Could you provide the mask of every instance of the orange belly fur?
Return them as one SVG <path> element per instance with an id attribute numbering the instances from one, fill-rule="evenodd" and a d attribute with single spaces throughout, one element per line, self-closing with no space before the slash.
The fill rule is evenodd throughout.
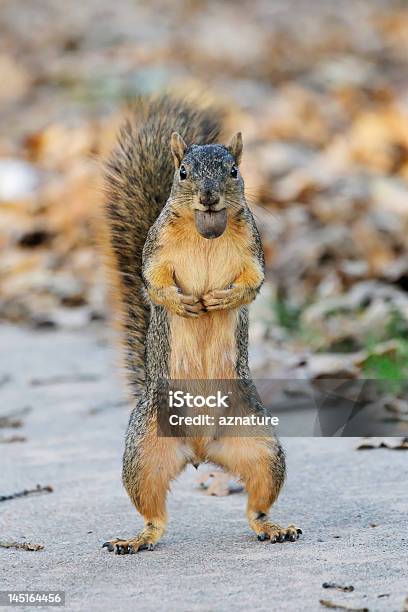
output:
<path id="1" fill-rule="evenodd" d="M 216 289 L 225 289 L 236 279 L 243 270 L 246 253 L 244 247 L 247 242 L 247 230 L 230 221 L 224 234 L 217 239 L 208 240 L 200 236 L 195 228 L 193 220 L 188 220 L 183 224 L 179 223 L 170 230 L 173 235 L 166 240 L 166 244 L 172 244 L 171 263 L 174 269 L 175 282 L 184 294 L 200 297 L 209 291 Z M 235 333 L 238 309 L 214 311 L 204 314 L 195 320 L 171 314 L 170 319 L 171 340 L 170 377 L 174 379 L 228 379 L 236 377 L 235 367 L 237 352 Z"/>

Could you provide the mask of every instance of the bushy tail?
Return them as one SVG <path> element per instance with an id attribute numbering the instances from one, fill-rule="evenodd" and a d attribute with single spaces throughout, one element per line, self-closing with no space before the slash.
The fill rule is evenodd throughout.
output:
<path id="1" fill-rule="evenodd" d="M 142 292 L 143 285 L 141 273 L 142 253 L 148 230 L 155 221 L 169 196 L 174 174 L 174 166 L 170 149 L 170 138 L 173 131 L 179 132 L 187 143 L 205 144 L 215 142 L 219 137 L 221 126 L 221 115 L 212 109 L 201 109 L 193 104 L 163 96 L 155 99 L 141 99 L 136 102 L 131 117 L 121 129 L 117 148 L 108 163 L 106 175 L 107 199 L 105 210 L 110 256 L 110 265 L 119 297 L 120 315 L 126 363 L 132 394 L 139 395 L 144 379 L 144 357 L 146 333 L 149 321 L 149 309 Z"/>

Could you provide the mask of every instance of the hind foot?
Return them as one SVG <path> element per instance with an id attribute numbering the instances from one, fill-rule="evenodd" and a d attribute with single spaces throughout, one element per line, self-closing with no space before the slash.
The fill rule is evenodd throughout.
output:
<path id="1" fill-rule="evenodd" d="M 141 550 L 153 550 L 157 542 L 164 533 L 164 529 L 152 524 L 147 524 L 145 528 L 136 537 L 127 540 L 118 538 L 106 542 L 101 546 L 108 549 L 109 552 L 113 552 L 116 554 L 133 554 Z"/>
<path id="2" fill-rule="evenodd" d="M 302 534 L 302 529 L 292 524 L 287 527 L 282 527 L 276 524 L 271 523 L 270 521 L 261 516 L 251 522 L 251 526 L 260 541 L 268 540 L 272 543 L 288 541 L 294 542 L 298 539 L 300 534 Z"/>

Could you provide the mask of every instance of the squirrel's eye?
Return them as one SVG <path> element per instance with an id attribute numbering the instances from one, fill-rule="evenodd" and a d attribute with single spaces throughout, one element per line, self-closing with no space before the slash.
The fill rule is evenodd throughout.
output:
<path id="1" fill-rule="evenodd" d="M 187 173 L 186 169 L 184 165 L 181 165 L 180 168 L 179 172 L 180 180 L 185 180 L 187 177 Z"/>
<path id="2" fill-rule="evenodd" d="M 230 174 L 232 178 L 237 178 L 238 174 L 238 169 L 236 165 L 233 165 L 231 169 Z"/>

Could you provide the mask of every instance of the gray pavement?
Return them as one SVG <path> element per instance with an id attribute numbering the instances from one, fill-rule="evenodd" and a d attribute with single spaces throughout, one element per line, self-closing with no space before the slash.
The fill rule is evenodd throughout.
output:
<path id="1" fill-rule="evenodd" d="M 34 332 L 2 325 L 0 365 L 0 416 L 28 407 L 21 430 L 0 429 L 0 436 L 16 434 L 28 437 L 26 442 L 0 445 L 0 496 L 39 484 L 53 486 L 54 492 L 0 503 L 0 540 L 13 540 L 44 544 L 44 551 L 36 552 L 0 548 L 0 589 L 65 589 L 67 610 L 219 611 L 224 610 L 307 611 L 324 610 L 318 600 L 324 599 L 353 608 L 367 608 L 371 611 L 401 611 L 408 591 L 407 565 L 408 453 L 387 450 L 355 451 L 357 439 L 290 438 L 283 441 L 287 452 L 288 480 L 272 516 L 281 523 L 296 522 L 305 531 L 298 543 L 273 544 L 257 541 L 246 524 L 244 493 L 217 498 L 207 496 L 196 488 L 194 468 L 189 468 L 175 484 L 169 498 L 170 529 L 155 551 L 117 557 L 100 548 L 106 538 L 133 535 L 142 524 L 120 483 L 122 444 L 129 410 L 123 400 L 115 353 L 110 344 L 108 334 L 99 328 L 83 332 Z M 347 593 L 321 588 L 324 581 L 354 586 L 354 592 Z"/>

